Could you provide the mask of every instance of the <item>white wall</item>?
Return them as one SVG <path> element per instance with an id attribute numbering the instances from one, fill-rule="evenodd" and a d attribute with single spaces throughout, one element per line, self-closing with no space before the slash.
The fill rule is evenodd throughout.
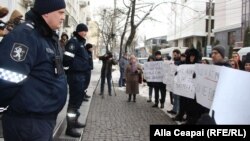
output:
<path id="1" fill-rule="evenodd" d="M 217 32 L 230 29 L 237 28 L 241 27 L 241 19 L 242 1 L 240 0 L 229 0 L 231 1 L 225 0 L 216 0 L 215 3 L 215 27 L 214 32 Z"/>
<path id="2" fill-rule="evenodd" d="M 191 0 L 187 0 L 187 2 L 186 2 L 182 0 L 177 0 L 177 3 L 182 3 L 182 5 L 186 5 L 186 7 L 179 5 L 176 6 L 176 11 L 177 12 L 172 12 L 173 14 L 171 16 L 172 25 L 171 25 L 167 35 L 168 35 L 168 41 L 187 37 L 192 36 L 206 36 L 207 34 L 205 31 L 205 19 L 207 18 L 206 13 L 206 2 L 209 0 L 201 0 L 197 1 Z M 189 9 L 191 8 L 199 11 L 201 12 L 196 12 L 193 10 Z M 175 23 L 175 14 L 176 13 L 176 26 Z M 175 29 L 176 27 L 176 31 L 175 33 Z M 186 8 L 189 7 L 191 7 L 190 8 Z"/>

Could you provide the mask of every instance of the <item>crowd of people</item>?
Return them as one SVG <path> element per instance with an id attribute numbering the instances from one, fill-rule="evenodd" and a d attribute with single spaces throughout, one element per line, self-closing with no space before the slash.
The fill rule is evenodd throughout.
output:
<path id="1" fill-rule="evenodd" d="M 215 124 L 213 120 L 208 116 L 207 117 L 204 115 L 208 115 L 209 109 L 200 105 L 196 101 L 196 99 L 192 99 L 177 95 L 170 91 L 170 101 L 173 106 L 172 110 L 167 110 L 168 113 L 174 115 L 173 120 L 178 121 L 184 122 L 186 124 Z M 126 85 L 126 93 L 129 94 L 128 101 L 131 101 L 132 94 L 134 97 L 133 101 L 136 102 L 135 94 L 139 93 L 139 88 L 138 84 L 140 75 L 143 74 L 143 69 L 138 64 L 136 73 L 132 73 L 131 66 L 137 62 L 135 56 L 131 55 L 130 57 L 125 53 L 121 59 L 119 63 L 120 69 L 120 73 L 119 86 L 121 87 Z M 250 68 L 250 53 L 246 54 L 246 59 L 242 62 L 237 52 L 233 52 L 231 59 L 225 59 L 225 47 L 218 45 L 213 47 L 211 56 L 213 65 L 224 66 L 249 72 Z M 173 50 L 172 59 L 175 65 L 190 64 L 200 63 L 209 65 L 211 63 L 206 59 L 202 59 L 201 53 L 194 48 L 187 49 L 185 53 L 181 53 L 181 51 L 177 49 Z M 148 88 L 149 96 L 147 102 L 152 102 L 153 90 L 154 92 L 154 97 L 155 101 L 152 107 L 157 108 L 160 102 L 160 108 L 164 108 L 164 106 L 166 95 L 166 85 L 161 82 L 148 82 L 145 80 L 147 84 Z M 157 61 L 164 61 L 160 51 L 156 51 L 154 54 L 148 57 L 148 62 Z M 159 92 L 162 94 L 159 97 Z"/>
<path id="2" fill-rule="evenodd" d="M 0 107 L 5 107 L 2 119 L 4 139 L 13 141 L 26 140 L 52 140 L 52 136 L 58 114 L 62 109 L 66 102 L 67 94 L 67 84 L 69 87 L 69 101 L 67 107 L 67 124 L 66 135 L 74 137 L 79 137 L 82 135 L 75 129 L 87 126 L 79 122 L 79 117 L 81 113 L 79 110 L 83 102 L 88 100 L 87 90 L 89 86 L 91 77 L 91 72 L 93 69 L 92 44 L 86 42 L 86 36 L 88 32 L 88 27 L 83 23 L 78 24 L 70 39 L 67 33 L 62 33 L 60 41 L 57 31 L 60 29 L 65 17 L 65 11 L 66 5 L 64 0 L 35 0 L 33 8 L 28 11 L 25 15 L 25 20 L 22 19 L 23 15 L 15 9 L 7 22 L 0 21 L 0 36 L 4 38 L 0 43 L 0 87 L 1 91 L 0 100 Z M 113 58 L 112 52 L 107 51 L 105 55 L 98 57 L 103 63 L 101 71 L 101 76 L 100 95 L 104 96 L 104 89 L 105 79 L 107 79 L 109 97 L 112 96 L 112 65 L 120 64 L 120 72 L 119 87 L 126 87 L 126 94 L 128 94 L 128 102 L 136 102 L 136 95 L 139 94 L 139 85 L 143 79 L 143 67 L 138 63 L 137 58 L 133 55 L 124 54 L 119 61 Z M 208 109 L 198 104 L 195 99 L 191 99 L 177 95 L 170 91 L 173 108 L 167 112 L 176 115 L 173 120 L 184 120 L 184 115 L 186 115 L 186 124 L 194 124 L 198 123 L 203 124 L 202 115 L 207 114 Z M 250 53 L 248 53 L 244 62 L 241 62 L 237 53 L 233 53 L 233 57 L 229 62 L 225 61 L 225 50 L 223 46 L 215 46 L 212 50 L 212 59 L 214 65 L 225 66 L 243 70 L 250 72 Z M 202 63 L 209 64 L 208 60 L 201 60 L 201 56 L 198 50 L 191 48 L 183 54 L 178 50 L 173 50 L 173 60 L 175 65 Z M 153 108 L 164 108 L 166 96 L 166 84 L 159 82 L 147 82 L 149 89 L 149 98 L 146 102 L 152 102 L 153 90 L 155 95 Z M 164 61 L 160 51 L 156 51 L 153 55 L 148 58 L 148 61 Z M 0 19 L 9 13 L 8 9 L 0 6 Z"/>

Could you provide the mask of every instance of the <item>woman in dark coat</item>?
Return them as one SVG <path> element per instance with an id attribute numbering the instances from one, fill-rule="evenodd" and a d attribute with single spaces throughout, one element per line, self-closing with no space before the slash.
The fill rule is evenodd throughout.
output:
<path id="1" fill-rule="evenodd" d="M 129 62 L 129 63 L 126 68 L 125 70 L 126 82 L 126 95 L 127 93 L 129 95 L 128 102 L 132 101 L 131 100 L 132 94 L 133 96 L 133 102 L 136 102 L 136 94 L 139 94 L 139 75 L 142 75 L 142 69 L 140 65 L 138 63 L 137 65 L 137 60 L 135 56 L 133 55 L 131 55 Z"/>

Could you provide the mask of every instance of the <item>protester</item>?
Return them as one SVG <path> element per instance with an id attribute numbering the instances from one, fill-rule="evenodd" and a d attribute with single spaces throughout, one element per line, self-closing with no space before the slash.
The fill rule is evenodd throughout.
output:
<path id="1" fill-rule="evenodd" d="M 180 60 L 180 64 L 185 64 L 186 62 L 186 57 L 185 53 L 182 53 L 181 56 Z"/>
<path id="2" fill-rule="evenodd" d="M 240 69 L 239 68 L 238 62 L 233 59 L 230 59 L 229 62 L 232 68 L 236 69 Z"/>
<path id="3" fill-rule="evenodd" d="M 60 28 L 65 18 L 65 11 L 66 5 L 64 0 L 34 0 L 34 7 L 26 13 L 26 22 L 21 24 L 4 37 L 0 45 L 0 85 L 1 89 L 0 100 L 0 107 L 4 106 L 4 107 L 8 106 L 8 110 L 3 114 L 2 121 L 4 141 L 51 141 L 58 114 L 64 106 L 67 96 L 67 87 L 66 78 L 63 70 L 61 54 L 60 55 L 59 40 L 56 31 Z"/>
<path id="4" fill-rule="evenodd" d="M 170 94 L 172 94 L 174 103 L 173 102 L 173 106 L 172 110 L 168 110 L 167 112 L 171 114 L 177 114 L 179 112 L 180 100 L 179 102 L 180 97 L 181 96 L 177 95 L 170 91 Z M 176 66 L 180 65 L 181 62 L 180 57 L 181 57 L 181 53 L 179 49 L 175 49 L 174 51 L 173 49 L 173 57 L 174 63 Z"/>
<path id="5" fill-rule="evenodd" d="M 246 58 L 244 62 L 244 70 L 250 72 L 250 53 L 247 53 Z"/>
<path id="6" fill-rule="evenodd" d="M 112 65 L 116 65 L 117 63 L 117 62 L 113 57 L 112 53 L 109 50 L 105 55 L 101 56 L 99 56 L 99 60 L 102 60 L 103 66 L 102 64 L 101 73 L 101 88 L 100 95 L 104 96 L 104 88 L 105 80 L 107 77 L 108 90 L 109 96 L 112 96 L 112 90 L 111 86 L 112 76 Z"/>
<path id="7" fill-rule="evenodd" d="M 232 67 L 229 63 L 224 60 L 225 56 L 225 48 L 222 46 L 218 45 L 214 47 L 213 46 L 212 53 L 212 58 L 214 65 L 230 67 L 230 68 Z M 196 125 L 197 124 L 216 124 L 213 117 L 211 118 L 208 113 L 209 111 L 210 110 L 204 107 L 202 107 L 203 111 L 202 111 L 203 113 L 197 121 Z M 234 61 L 235 63 L 237 62 L 235 61 Z"/>
<path id="8" fill-rule="evenodd" d="M 88 101 L 87 96 L 85 91 L 87 88 L 89 75 L 91 75 L 87 73 L 91 70 L 91 67 L 89 61 L 89 55 L 86 49 L 85 48 L 86 39 L 85 39 L 88 31 L 88 27 L 85 24 L 81 23 L 77 25 L 76 29 L 73 33 L 74 36 L 69 40 L 65 47 L 64 58 L 64 65 L 65 67 L 69 67 L 67 71 L 67 79 L 69 87 L 69 99 L 67 113 L 67 124 L 66 135 L 68 135 L 74 137 L 79 137 L 82 135 L 75 129 L 78 128 L 82 128 L 86 126 L 78 121 L 80 115 L 80 111 L 79 110 L 81 105 L 83 101 Z"/>
<path id="9" fill-rule="evenodd" d="M 147 82 L 147 84 L 149 88 L 149 100 L 148 98 L 147 102 L 152 102 L 152 95 L 154 88 L 153 83 L 151 82 Z M 154 61 L 154 57 L 153 56 L 149 56 L 147 61 L 149 62 L 153 62 Z"/>
<path id="10" fill-rule="evenodd" d="M 67 43 L 69 38 L 67 34 L 68 33 L 63 32 L 65 33 L 62 33 L 60 41 L 60 47 L 62 48 L 63 52 L 65 51 L 65 47 Z"/>
<path id="11" fill-rule="evenodd" d="M 137 58 L 133 55 L 131 55 L 129 60 L 129 64 L 127 66 L 125 70 L 126 82 L 126 94 L 128 94 L 129 95 L 128 100 L 129 103 L 131 100 L 132 94 L 133 96 L 133 102 L 136 102 L 136 94 L 139 94 L 139 78 L 140 76 L 138 75 L 142 75 L 142 69 L 140 65 L 138 64 L 137 63 Z"/>
<path id="12" fill-rule="evenodd" d="M 155 104 L 151 107 L 155 107 L 154 108 L 158 107 L 159 101 L 159 91 L 161 92 L 160 107 L 160 108 L 164 108 L 165 99 L 166 95 L 166 84 L 165 84 L 162 82 L 153 82 L 154 87 L 155 91 Z M 155 61 L 163 61 L 161 54 L 161 52 L 160 51 L 156 51 L 155 54 Z"/>
<path id="13" fill-rule="evenodd" d="M 127 53 L 124 53 L 122 57 L 120 59 L 119 63 L 120 71 L 119 86 L 120 87 L 125 86 L 125 77 L 124 73 L 125 75 L 125 70 L 127 66 L 129 63 Z"/>
<path id="14" fill-rule="evenodd" d="M 232 58 L 236 61 L 238 65 L 240 70 L 244 70 L 244 66 L 241 60 L 240 61 L 240 57 L 238 53 L 237 52 L 233 52 L 232 54 Z"/>
<path id="15" fill-rule="evenodd" d="M 201 63 L 204 64 L 210 64 L 208 60 L 207 59 L 203 59 Z"/>
<path id="16" fill-rule="evenodd" d="M 212 60 L 214 64 L 214 65 L 223 66 L 231 67 L 231 65 L 227 62 L 224 60 L 225 56 L 225 48 L 222 46 L 218 45 L 212 48 Z"/>

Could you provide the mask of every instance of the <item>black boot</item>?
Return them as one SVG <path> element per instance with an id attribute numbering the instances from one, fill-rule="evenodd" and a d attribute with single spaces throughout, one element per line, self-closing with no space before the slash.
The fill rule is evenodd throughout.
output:
<path id="1" fill-rule="evenodd" d="M 133 102 L 136 102 L 136 94 L 133 94 Z"/>
<path id="2" fill-rule="evenodd" d="M 67 122 L 66 135 L 73 137 L 77 137 L 76 138 L 81 136 L 81 132 L 80 134 L 75 127 L 76 119 L 76 115 L 75 117 L 73 116 L 71 117 L 67 116 Z"/>
<path id="3" fill-rule="evenodd" d="M 80 114 L 78 115 L 77 115 L 74 127 L 77 128 L 82 128 L 86 127 L 86 125 L 82 123 L 80 123 L 78 119 L 79 119 Z"/>
<path id="4" fill-rule="evenodd" d="M 81 137 L 81 133 L 78 132 L 76 128 L 71 128 L 68 126 L 66 130 L 66 135 L 77 138 Z"/>
<path id="5" fill-rule="evenodd" d="M 156 103 L 151 107 L 155 108 L 158 108 L 158 103 Z"/>
<path id="6" fill-rule="evenodd" d="M 160 108 L 163 109 L 164 107 L 164 103 L 161 103 L 161 104 Z"/>
<path id="7" fill-rule="evenodd" d="M 86 94 L 85 93 L 85 98 L 91 98 L 91 96 L 90 96 Z"/>
<path id="8" fill-rule="evenodd" d="M 129 94 L 128 101 L 129 103 L 131 100 L 132 94 Z"/>
<path id="9" fill-rule="evenodd" d="M 87 90 L 85 90 L 84 93 L 84 97 L 86 98 L 90 98 L 92 96 L 87 95 Z"/>

